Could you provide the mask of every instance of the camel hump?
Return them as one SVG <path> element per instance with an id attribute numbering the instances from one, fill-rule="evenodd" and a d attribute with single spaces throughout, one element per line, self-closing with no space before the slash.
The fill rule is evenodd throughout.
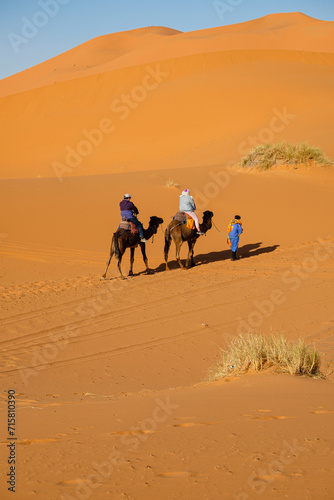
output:
<path id="1" fill-rule="evenodd" d="M 181 222 L 186 222 L 187 218 L 187 214 L 185 212 L 181 211 L 180 211 L 178 212 L 177 212 L 173 218 L 173 220 L 175 220 Z"/>

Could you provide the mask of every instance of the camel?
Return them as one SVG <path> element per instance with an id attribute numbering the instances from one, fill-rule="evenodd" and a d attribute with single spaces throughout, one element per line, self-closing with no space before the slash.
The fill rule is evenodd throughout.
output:
<path id="1" fill-rule="evenodd" d="M 148 260 L 146 254 L 145 243 L 140 241 L 139 233 L 134 234 L 129 230 L 118 228 L 113 235 L 110 250 L 110 255 L 105 272 L 102 276 L 101 280 L 105 279 L 111 259 L 114 254 L 117 260 L 117 266 L 122 279 L 125 279 L 122 273 L 121 266 L 121 261 L 126 249 L 130 248 L 131 253 L 130 260 L 130 267 L 129 276 L 133 276 L 133 272 L 134 252 L 139 243 L 140 246 L 144 262 L 146 266 L 146 271 L 150 272 L 148 265 Z M 157 233 L 158 226 L 163 223 L 163 219 L 155 216 L 150 217 L 149 227 L 144 230 L 144 238 L 147 240 Z"/>
<path id="2" fill-rule="evenodd" d="M 196 229 L 188 229 L 185 224 L 173 219 L 167 227 L 165 233 L 165 241 L 164 254 L 166 265 L 166 271 L 170 270 L 168 266 L 168 254 L 171 242 L 173 240 L 176 246 L 176 259 L 179 265 L 183 270 L 195 265 L 193 257 L 194 250 L 194 246 L 199 236 L 197 233 Z M 212 227 L 212 222 L 213 212 L 206 210 L 208 211 L 203 212 L 203 221 L 200 225 L 200 230 L 205 233 Z M 182 244 L 187 240 L 189 249 L 185 267 L 180 260 L 180 252 Z"/>

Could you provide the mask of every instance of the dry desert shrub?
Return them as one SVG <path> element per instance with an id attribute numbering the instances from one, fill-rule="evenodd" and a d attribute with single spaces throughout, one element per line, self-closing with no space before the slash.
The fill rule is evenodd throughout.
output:
<path id="1" fill-rule="evenodd" d="M 288 144 L 284 142 L 260 145 L 251 150 L 246 156 L 241 159 L 240 164 L 241 167 L 255 167 L 261 170 L 266 170 L 278 165 L 311 165 L 322 166 L 332 164 L 331 160 L 325 156 L 323 152 L 317 147 L 310 146 L 305 142 L 294 144 Z"/>
<path id="2" fill-rule="evenodd" d="M 174 188 L 179 188 L 179 184 L 176 182 L 171 178 L 166 182 L 165 187 L 169 188 L 176 187 Z"/>
<path id="3" fill-rule="evenodd" d="M 286 372 L 292 375 L 302 375 L 317 378 L 326 378 L 326 375 L 320 371 L 321 360 L 320 355 L 313 347 L 305 345 L 304 340 L 299 340 L 294 343 L 289 342 L 284 336 L 276 336 L 272 335 L 268 337 L 255 333 L 251 333 L 245 336 L 240 335 L 234 339 L 226 349 L 221 349 L 221 359 L 214 368 L 210 371 L 210 379 L 215 380 L 223 378 L 232 374 L 239 374 L 244 373 L 251 369 L 257 371 L 262 371 L 268 368 L 272 367 L 281 372 Z"/>

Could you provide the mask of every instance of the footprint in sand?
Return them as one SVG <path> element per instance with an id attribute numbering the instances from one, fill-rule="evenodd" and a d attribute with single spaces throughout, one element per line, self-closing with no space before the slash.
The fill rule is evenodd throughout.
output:
<path id="1" fill-rule="evenodd" d="M 172 478 L 184 478 L 197 476 L 197 473 L 186 471 L 176 471 L 174 472 L 166 472 L 157 474 L 157 477 Z"/>
<path id="2" fill-rule="evenodd" d="M 189 427 L 198 426 L 209 425 L 213 425 L 223 423 L 222 421 L 218 421 L 216 422 L 189 422 L 178 424 L 173 424 L 172 427 Z"/>
<path id="3" fill-rule="evenodd" d="M 61 482 L 55 483 L 59 486 L 67 486 L 69 487 L 74 486 L 78 486 L 83 484 L 81 483 L 85 483 L 87 484 L 92 482 L 88 480 L 83 479 L 85 478 L 79 478 L 81 479 L 76 479 L 60 481 Z M 98 483 L 97 483 L 95 484 L 100 484 Z"/>
<path id="4" fill-rule="evenodd" d="M 140 429 L 140 430 L 121 431 L 114 432 L 109 435 L 116 436 L 124 436 L 122 435 L 129 436 L 133 436 L 146 434 L 150 434 L 156 431 L 151 430 L 145 430 Z"/>
<path id="5" fill-rule="evenodd" d="M 312 411 L 309 413 L 316 414 L 327 414 L 334 413 L 334 411 L 332 410 L 314 410 L 316 411 Z"/>
<path id="6" fill-rule="evenodd" d="M 28 445 L 38 443 L 55 442 L 59 441 L 58 440 L 58 438 L 47 438 L 43 439 L 39 439 L 25 440 L 17 441 L 17 444 L 20 445 Z"/>
<path id="7" fill-rule="evenodd" d="M 297 417 L 282 416 L 278 415 L 254 415 L 256 416 L 249 414 L 244 414 L 241 416 L 252 418 L 250 419 L 265 420 L 279 420 L 295 418 Z M 257 412 L 264 413 L 270 413 L 274 410 L 268 409 L 258 409 Z"/>
<path id="8" fill-rule="evenodd" d="M 290 419 L 295 418 L 297 417 L 281 416 L 268 416 L 263 415 L 259 416 L 252 416 L 251 419 L 266 420 L 277 420 Z"/>
<path id="9" fill-rule="evenodd" d="M 268 474 L 256 477 L 255 480 L 271 482 L 280 478 L 282 479 L 284 475 L 280 473 L 281 474 Z"/>

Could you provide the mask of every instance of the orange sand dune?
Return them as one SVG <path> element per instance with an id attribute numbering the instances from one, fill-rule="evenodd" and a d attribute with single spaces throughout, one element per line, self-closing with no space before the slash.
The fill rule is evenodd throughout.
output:
<path id="1" fill-rule="evenodd" d="M 260 491 L 267 498 L 284 498 L 288 490 L 291 500 L 303 497 L 332 499 L 333 425 L 333 376 L 325 382 L 269 373 L 241 377 L 213 384 L 207 382 L 207 373 L 219 357 L 219 347 L 225 347 L 233 337 L 250 329 L 265 334 L 284 334 L 290 340 L 302 338 L 320 351 L 323 367 L 334 357 L 333 278 L 334 239 L 328 222 L 333 214 L 334 177 L 332 168 L 248 173 L 213 166 L 208 168 L 178 169 L 69 178 L 60 184 L 56 179 L 18 179 L 1 181 L 0 211 L 7 214 L 1 229 L 1 302 L 0 373 L 4 389 L 15 388 L 17 395 L 17 453 L 19 470 L 17 500 L 47 500 L 90 497 L 99 500 L 133 498 L 140 500 L 199 499 L 258 499 Z M 213 210 L 216 225 L 222 233 L 235 211 L 241 213 L 244 228 L 237 262 L 231 262 L 225 238 L 213 227 L 195 246 L 196 267 L 186 272 L 177 268 L 171 247 L 169 274 L 163 264 L 164 234 L 160 231 L 146 246 L 152 275 L 145 275 L 139 248 L 135 253 L 135 278 L 120 281 L 114 258 L 105 281 L 98 280 L 105 268 L 111 235 L 119 223 L 118 202 L 124 190 L 132 192 L 145 228 L 150 215 L 163 216 L 165 227 L 176 210 L 181 187 L 189 186 L 200 208 Z M 6 435 L 4 431 L 0 446 L 0 460 L 7 465 Z M 129 267 L 128 251 L 121 264 L 125 275 Z M 179 183 L 179 188 L 165 186 L 170 178 Z M 11 498 L 1 482 L 1 498 Z M 0 403 L 5 407 L 6 392 L 2 393 Z"/>
<path id="2" fill-rule="evenodd" d="M 150 28 L 142 28 L 130 31 L 101 36 L 80 45 L 42 63 L 10 77 L 3 79 L 0 84 L 0 95 L 4 95 L 16 93 L 25 90 L 55 83 L 64 80 L 77 78 L 98 72 L 112 61 L 117 60 L 129 52 L 157 44 L 158 40 L 166 36 L 170 36 L 181 32 L 172 29 L 160 27 L 152 27 Z"/>
<path id="3" fill-rule="evenodd" d="M 151 28 L 101 37 L 57 57 L 57 83 L 50 80 L 55 58 L 0 83 L 4 95 L 0 101 L 2 149 L 0 168 L 0 262 L 0 372 L 1 382 L 0 499 L 14 498 L 6 486 L 9 454 L 7 425 L 8 391 L 16 391 L 15 449 L 17 453 L 16 500 L 106 500 L 180 500 L 333 499 L 334 403 L 332 374 L 324 381 L 267 371 L 210 383 L 207 374 L 219 358 L 219 350 L 241 333 L 283 334 L 291 341 L 302 339 L 319 351 L 324 372 L 334 355 L 333 278 L 334 237 L 332 230 L 334 182 L 334 167 L 288 166 L 261 172 L 230 168 L 254 144 L 282 140 L 315 142 L 333 157 L 333 23 L 321 22 L 298 13 L 274 15 L 238 25 L 184 34 L 165 28 Z M 152 274 L 146 274 L 139 247 L 135 250 L 134 277 L 121 280 L 113 257 L 105 280 L 101 280 L 109 254 L 110 240 L 120 221 L 118 202 L 130 191 L 145 229 L 152 214 L 164 218 L 164 224 L 145 246 Z M 186 271 L 178 268 L 173 244 L 169 253 L 170 272 L 164 271 L 164 230 L 178 208 L 179 192 L 188 187 L 195 199 L 200 220 L 204 210 L 212 210 L 214 226 L 195 245 L 195 267 Z M 240 239 L 239 260 L 231 262 L 225 228 L 236 212 L 242 216 L 244 232 Z M 127 250 L 122 262 L 123 273 L 128 275 L 130 254 Z M 180 252 L 183 260 L 187 254 L 186 243 Z M 79 67 L 73 68 L 73 54 Z"/>
<path id="4" fill-rule="evenodd" d="M 185 33 L 168 28 L 158 27 L 144 28 L 98 37 L 25 71 L 0 81 L 0 96 L 14 93 L 66 80 L 119 68 L 169 59 L 180 56 L 226 50 L 260 49 L 301 50 L 320 52 L 333 52 L 333 22 L 320 21 L 300 13 L 275 14 L 247 22 L 228 26 Z"/>
<path id="5" fill-rule="evenodd" d="M 299 14 L 272 15 L 249 23 L 195 33 L 175 34 L 168 29 L 154 28 L 138 32 L 112 35 L 108 38 L 96 39 L 73 50 L 82 62 L 86 53 L 88 63 L 95 58 L 95 50 L 100 54 L 94 67 L 78 76 L 74 67 L 69 71 L 69 60 L 73 64 L 72 51 L 57 57 L 63 76 L 58 83 L 40 83 L 47 76 L 52 59 L 32 69 L 25 87 L 25 73 L 17 74 L 17 93 L 1 98 L 1 133 L 3 144 L 0 171 L 1 177 L 59 177 L 110 173 L 182 166 L 203 165 L 237 161 L 254 144 L 284 139 L 292 142 L 306 140 L 323 148 L 328 155 L 334 155 L 332 136 L 333 101 L 332 96 L 334 55 L 327 50 L 333 46 L 334 23 L 315 20 Z M 32 89 L 29 80 L 33 79 L 37 88 Z M 121 58 L 130 58 L 126 63 L 118 63 Z M 258 37 L 258 43 L 252 44 L 252 36 Z M 237 44 L 230 43 L 230 37 L 236 37 Z"/>

